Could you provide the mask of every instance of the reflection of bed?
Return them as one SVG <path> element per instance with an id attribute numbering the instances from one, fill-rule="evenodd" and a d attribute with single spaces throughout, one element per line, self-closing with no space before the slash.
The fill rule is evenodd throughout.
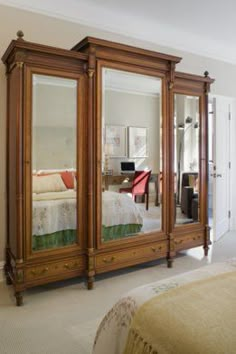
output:
<path id="1" fill-rule="evenodd" d="M 176 276 L 137 288 L 128 293 L 117 302 L 104 318 L 98 329 L 92 354 L 141 354 L 145 353 L 192 354 L 220 354 L 235 353 L 236 339 L 235 335 L 236 325 L 236 259 L 225 262 L 212 264 L 187 273 Z"/>
<path id="2" fill-rule="evenodd" d="M 76 242 L 76 193 L 73 189 L 61 192 L 52 192 L 36 194 L 33 194 L 33 221 L 32 225 L 33 229 L 33 250 L 37 250 L 55 248 L 70 245 Z"/>
<path id="3" fill-rule="evenodd" d="M 33 250 L 38 250 L 62 247 L 70 245 L 76 242 L 76 191 L 72 190 L 57 192 L 52 192 L 33 194 Z M 107 191 L 103 193 L 103 227 L 102 225 L 103 238 L 105 241 L 133 235 L 137 233 L 141 230 L 143 222 L 139 210 L 133 201 L 129 196 Z"/>
<path id="4" fill-rule="evenodd" d="M 127 195 L 109 191 L 102 192 L 102 235 L 103 241 L 118 239 L 124 237 L 131 236 L 137 234 L 141 229 L 143 224 L 143 220 L 139 210 L 132 199 Z"/>

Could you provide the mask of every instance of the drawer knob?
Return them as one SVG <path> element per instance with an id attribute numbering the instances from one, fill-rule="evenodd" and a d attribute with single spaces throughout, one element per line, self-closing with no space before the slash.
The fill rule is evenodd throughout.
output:
<path id="1" fill-rule="evenodd" d="M 46 267 L 42 269 L 37 271 L 36 269 L 31 270 L 31 274 L 34 276 L 38 276 L 42 275 L 47 272 L 48 272 L 49 268 L 47 267 Z"/>
<path id="2" fill-rule="evenodd" d="M 66 263 L 64 264 L 64 268 L 70 270 L 77 267 L 79 265 L 77 264 L 79 263 L 75 262 L 71 264 Z"/>
<path id="3" fill-rule="evenodd" d="M 115 259 L 115 258 L 113 255 L 110 259 L 104 258 L 103 257 L 103 262 L 106 263 L 112 263 Z"/>
<path id="4" fill-rule="evenodd" d="M 157 252 L 161 250 L 162 248 L 162 246 L 158 246 L 160 247 L 151 247 L 151 249 L 153 252 Z"/>
<path id="5" fill-rule="evenodd" d="M 175 244 L 180 244 L 184 241 L 182 240 L 177 240 L 176 239 Z"/>

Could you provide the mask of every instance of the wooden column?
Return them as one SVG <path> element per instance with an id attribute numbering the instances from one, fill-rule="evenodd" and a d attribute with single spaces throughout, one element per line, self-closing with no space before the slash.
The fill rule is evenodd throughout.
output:
<path id="1" fill-rule="evenodd" d="M 95 99 L 94 95 L 95 87 L 95 71 L 96 61 L 95 50 L 92 48 L 90 48 L 88 60 L 88 120 L 87 127 L 88 125 L 88 225 L 87 260 L 88 258 L 87 267 L 87 275 L 88 277 L 87 282 L 88 289 L 93 289 L 93 285 L 95 272 L 94 241 L 94 221 L 95 189 L 95 182 L 94 159 L 95 135 Z"/>
<path id="2" fill-rule="evenodd" d="M 166 177 L 166 181 L 168 181 L 167 188 L 167 203 L 166 214 L 169 214 L 167 227 L 168 241 L 167 264 L 170 269 L 173 264 L 173 258 L 175 255 L 174 238 L 172 232 L 174 225 L 175 206 L 174 197 L 174 97 L 173 92 L 175 72 L 175 63 L 170 62 L 170 66 L 168 82 L 167 102 L 168 108 L 167 113 L 168 111 L 167 119 L 166 134 L 165 139 L 167 142 L 167 150 L 166 152 L 168 157 L 167 164 L 168 175 Z"/>

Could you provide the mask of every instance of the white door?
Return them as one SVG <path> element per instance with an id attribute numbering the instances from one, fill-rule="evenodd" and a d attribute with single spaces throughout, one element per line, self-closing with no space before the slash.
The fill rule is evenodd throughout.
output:
<path id="1" fill-rule="evenodd" d="M 213 98 L 213 116 L 215 133 L 214 135 L 213 144 L 214 154 L 213 152 L 214 159 L 213 168 L 210 174 L 213 174 L 213 212 L 213 240 L 216 241 L 229 230 L 230 224 L 230 158 L 230 134 L 231 112 L 232 98 L 218 96 Z"/>

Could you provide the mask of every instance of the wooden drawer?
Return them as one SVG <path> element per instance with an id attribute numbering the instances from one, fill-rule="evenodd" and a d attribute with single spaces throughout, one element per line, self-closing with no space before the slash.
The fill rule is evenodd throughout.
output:
<path id="1" fill-rule="evenodd" d="M 181 250 L 183 249 L 195 247 L 203 244 L 204 242 L 204 234 L 203 232 L 199 232 L 199 233 L 190 234 L 178 236 L 175 237 L 174 242 L 175 246 L 175 250 Z"/>
<path id="2" fill-rule="evenodd" d="M 115 269 L 119 267 L 122 263 L 125 265 L 129 265 L 136 264 L 138 259 L 139 260 L 147 261 L 155 259 L 160 258 L 166 255 L 167 251 L 167 241 L 143 246 L 138 247 L 128 250 L 120 251 L 98 255 L 96 257 L 96 269 L 105 268 Z"/>
<path id="3" fill-rule="evenodd" d="M 50 263 L 46 263 L 44 264 L 27 267 L 25 271 L 25 280 L 27 281 L 31 281 L 39 279 L 61 275 L 62 275 L 63 278 L 63 274 L 67 273 L 74 271 L 78 271 L 84 268 L 84 259 L 75 257 L 77 258 L 69 259 L 68 259 L 61 261 Z"/>

